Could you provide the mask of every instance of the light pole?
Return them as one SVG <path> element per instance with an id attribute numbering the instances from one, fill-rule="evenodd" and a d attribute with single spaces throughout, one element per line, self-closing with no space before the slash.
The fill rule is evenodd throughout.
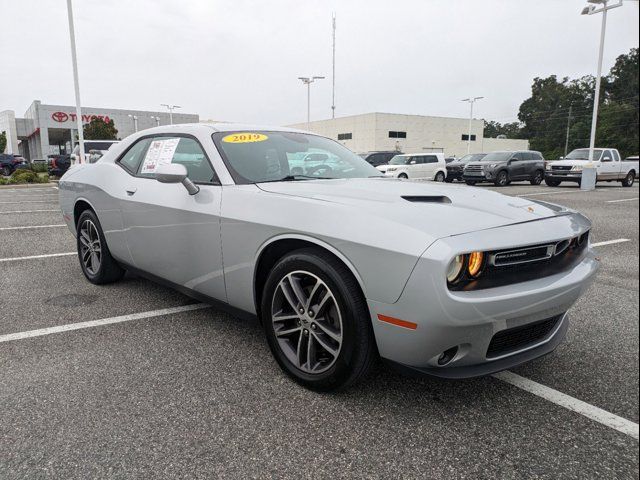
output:
<path id="1" fill-rule="evenodd" d="M 481 96 L 478 97 L 471 97 L 464 99 L 461 100 L 461 101 L 470 103 L 470 115 L 469 119 L 468 138 L 468 146 L 467 151 L 468 155 L 470 153 L 471 139 L 472 124 L 473 114 L 473 108 L 475 101 L 485 98 Z"/>
<path id="2" fill-rule="evenodd" d="M 161 106 L 165 106 L 169 111 L 170 120 L 170 124 L 173 125 L 173 110 L 176 109 L 180 108 L 182 107 L 177 105 L 161 104 Z"/>
<path id="3" fill-rule="evenodd" d="M 309 77 L 298 77 L 298 79 L 302 81 L 307 87 L 307 130 L 310 130 L 310 88 L 311 84 L 320 79 L 324 79 L 324 76 L 313 76 Z"/>
<path id="4" fill-rule="evenodd" d="M 160 126 L 160 117 L 158 116 L 151 116 L 150 118 L 156 122 L 156 126 Z"/>
<path id="5" fill-rule="evenodd" d="M 84 137 L 83 130 L 79 84 L 75 38 L 72 4 L 72 0 L 67 0 L 68 20 L 70 37 L 72 61 L 74 81 L 76 106 L 76 119 L 78 132 L 79 148 L 79 163 L 84 163 Z"/>
<path id="6" fill-rule="evenodd" d="M 138 118 L 136 115 L 132 115 L 130 113 L 127 117 L 132 118 L 134 126 L 134 132 L 138 133 Z"/>
<path id="7" fill-rule="evenodd" d="M 590 15 L 602 13 L 602 19 L 598 60 L 592 119 L 590 138 L 589 155 L 589 162 L 593 161 L 597 120 L 600 92 L 602 63 L 606 26 L 607 11 L 614 8 L 622 6 L 622 0 L 618 0 L 615 4 L 609 5 L 609 0 L 588 0 L 589 5 L 585 6 L 580 14 L 585 15 Z M 602 5 L 602 8 L 597 8 L 596 5 Z"/>

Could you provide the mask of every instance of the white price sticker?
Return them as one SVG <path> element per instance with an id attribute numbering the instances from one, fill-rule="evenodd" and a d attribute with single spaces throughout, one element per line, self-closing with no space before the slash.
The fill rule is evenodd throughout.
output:
<path id="1" fill-rule="evenodd" d="M 143 174 L 151 174 L 155 173 L 160 165 L 170 164 L 180 140 L 180 138 L 169 138 L 165 139 L 159 139 L 152 141 L 145 156 L 141 172 Z"/>

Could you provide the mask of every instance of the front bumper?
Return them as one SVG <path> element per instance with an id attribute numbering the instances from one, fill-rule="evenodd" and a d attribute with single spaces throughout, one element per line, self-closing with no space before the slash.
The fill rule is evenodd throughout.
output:
<path id="1" fill-rule="evenodd" d="M 392 304 L 369 301 L 377 344 L 382 358 L 414 371 L 449 378 L 458 378 L 488 374 L 511 367 L 549 353 L 562 341 L 568 327 L 568 318 L 565 314 L 577 300 L 593 278 L 600 266 L 592 249 L 587 248 L 569 270 L 539 279 L 495 288 L 467 291 L 451 291 L 446 287 L 445 271 L 450 259 L 457 254 L 475 250 L 488 250 L 522 245 L 522 238 L 527 238 L 530 245 L 572 237 L 589 229 L 590 221 L 578 214 L 564 216 L 441 239 L 433 244 L 420 258 L 399 299 Z M 488 357 L 487 353 L 492 339 L 498 332 L 527 325 L 557 316 L 562 319 L 547 335 L 517 349 L 500 356 Z M 380 320 L 378 315 L 409 321 L 416 325 L 415 329 L 405 328 Z M 443 366 L 437 363 L 441 354 L 454 347 L 458 348 L 453 360 Z M 551 239 L 548 232 L 554 232 Z"/>
<path id="2" fill-rule="evenodd" d="M 555 180 L 560 181 L 567 181 L 580 182 L 582 177 L 582 171 L 551 171 L 547 170 L 545 173 L 545 179 Z"/>

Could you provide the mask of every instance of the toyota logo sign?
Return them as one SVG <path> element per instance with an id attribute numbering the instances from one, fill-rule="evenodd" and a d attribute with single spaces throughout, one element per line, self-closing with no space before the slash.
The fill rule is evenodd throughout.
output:
<path id="1" fill-rule="evenodd" d="M 51 116 L 51 117 L 54 121 L 62 123 L 67 121 L 69 117 L 69 115 L 63 112 L 59 111 L 58 112 L 54 112 Z"/>

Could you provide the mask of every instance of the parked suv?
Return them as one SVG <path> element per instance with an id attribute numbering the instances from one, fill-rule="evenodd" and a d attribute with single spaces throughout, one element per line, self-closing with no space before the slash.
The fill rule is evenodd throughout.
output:
<path id="1" fill-rule="evenodd" d="M 21 155 L 5 154 L 0 154 L 0 174 L 5 176 L 9 176 L 18 168 L 27 163 L 25 159 Z"/>
<path id="2" fill-rule="evenodd" d="M 533 185 L 541 184 L 545 176 L 545 161 L 541 153 L 536 151 L 501 151 L 489 153 L 480 162 L 470 162 L 464 167 L 463 178 L 468 185 L 474 185 L 481 182 L 491 182 L 498 186 L 507 186 L 513 181 L 528 181 Z"/>
<path id="3" fill-rule="evenodd" d="M 482 153 L 477 154 L 470 154 L 466 155 L 459 159 L 454 158 L 451 162 L 447 162 L 446 169 L 447 167 L 447 173 L 446 182 L 450 183 L 456 180 L 462 180 L 464 167 L 467 163 L 480 161 L 488 154 Z"/>
<path id="4" fill-rule="evenodd" d="M 395 156 L 403 153 L 396 151 L 374 151 L 372 152 L 362 153 L 358 155 L 366 160 L 370 164 L 375 167 L 381 165 L 385 165 Z"/>
<path id="5" fill-rule="evenodd" d="M 381 165 L 376 168 L 389 177 L 419 179 L 428 179 L 440 182 L 444 182 L 446 178 L 446 163 L 443 153 L 421 153 L 417 154 L 400 154 L 396 155 L 390 160 L 388 165 Z"/>

